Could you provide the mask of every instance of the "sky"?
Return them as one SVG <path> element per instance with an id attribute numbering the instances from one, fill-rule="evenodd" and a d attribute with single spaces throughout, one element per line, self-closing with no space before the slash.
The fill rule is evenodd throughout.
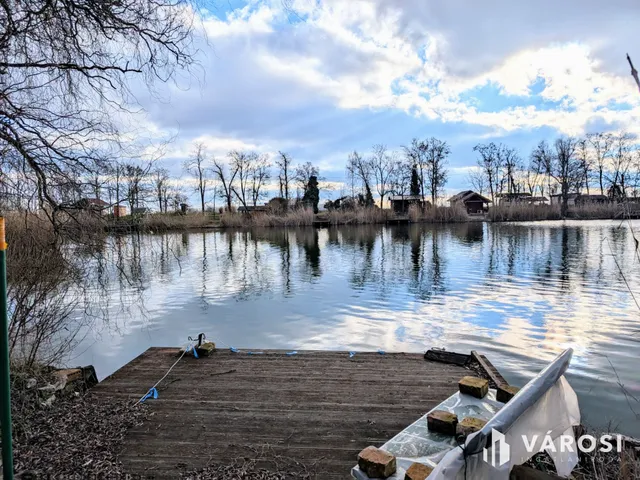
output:
<path id="1" fill-rule="evenodd" d="M 181 166 L 192 150 L 194 142 L 204 142 L 210 155 L 224 158 L 230 149 L 249 149 L 274 155 L 280 150 L 290 153 L 295 163 L 312 162 L 320 167 L 321 175 L 337 187 L 326 196 L 338 197 L 345 177 L 346 156 L 354 149 L 368 155 L 375 143 L 398 151 L 413 138 L 437 137 L 450 143 L 448 195 L 470 187 L 466 176 L 477 160 L 471 148 L 478 143 L 497 141 L 516 148 L 524 159 L 539 140 L 598 131 L 627 131 L 640 134 L 640 92 L 632 79 L 625 55 L 629 53 L 640 69 L 640 43 L 636 32 L 640 21 L 640 7 L 635 0 L 540 0 L 536 2 L 449 0 L 283 0 L 251 1 L 221 0 L 200 3 L 199 65 L 173 83 L 161 86 L 153 95 L 141 93 L 145 126 L 156 135 L 173 138 L 162 161 L 174 176 L 184 175 Z"/>

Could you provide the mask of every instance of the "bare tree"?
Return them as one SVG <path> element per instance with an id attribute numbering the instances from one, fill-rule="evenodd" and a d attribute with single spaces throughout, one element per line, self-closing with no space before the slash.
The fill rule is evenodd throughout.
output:
<path id="1" fill-rule="evenodd" d="M 181 211 L 181 205 L 187 203 L 187 197 L 183 190 L 183 187 L 178 181 L 168 182 L 166 194 L 163 200 L 164 200 L 165 211 L 168 211 L 169 206 L 175 212 Z"/>
<path id="2" fill-rule="evenodd" d="M 582 179 L 582 172 L 580 163 L 576 156 L 577 140 L 571 137 L 561 137 L 556 140 L 554 144 L 554 152 L 551 154 L 544 141 L 536 148 L 532 154 L 538 162 L 545 166 L 551 177 L 559 184 L 561 192 L 561 216 L 566 217 L 568 209 L 568 197 L 571 190 L 576 191 Z"/>
<path id="3" fill-rule="evenodd" d="M 284 198 L 288 202 L 290 199 L 289 187 L 291 179 L 291 175 L 292 161 L 291 156 L 287 153 L 279 151 L 276 161 L 276 165 L 279 171 L 278 174 L 279 187 L 280 197 Z"/>
<path id="4" fill-rule="evenodd" d="M 187 1 L 161 0 L 126 0 L 88 3 L 82 0 L 11 0 L 3 3 L 0 9 L 0 100 L 0 149 L 7 149 L 24 160 L 25 172 L 36 187 L 39 204 L 50 207 L 44 210 L 55 220 L 57 212 L 74 208 L 58 190 L 70 191 L 72 184 L 82 184 L 88 176 L 107 171 L 110 162 L 117 157 L 129 157 L 120 138 L 119 123 L 112 119 L 136 108 L 135 96 L 130 94 L 128 83 L 134 76 L 150 84 L 157 78 L 164 82 L 173 78 L 176 68 L 189 67 L 194 61 L 191 43 L 192 21 Z"/>
<path id="5" fill-rule="evenodd" d="M 446 141 L 440 140 L 434 137 L 432 137 L 424 142 L 426 145 L 426 178 L 423 178 L 423 183 L 426 179 L 427 185 L 427 190 L 431 196 L 431 203 L 435 206 L 438 198 L 447 181 L 448 174 L 446 168 L 447 159 L 450 153 L 450 149 Z"/>
<path id="6" fill-rule="evenodd" d="M 552 194 L 551 181 L 551 171 L 549 170 L 552 164 L 553 152 L 546 141 L 541 141 L 533 151 L 530 158 L 531 168 L 539 175 L 544 175 L 547 180 L 547 191 L 550 196 Z M 541 195 L 544 196 L 544 190 L 543 188 L 544 182 L 540 182 L 541 188 Z"/>
<path id="7" fill-rule="evenodd" d="M 364 192 L 364 205 L 369 207 L 375 205 L 371 189 L 371 182 L 372 172 L 371 163 L 365 159 L 356 151 L 349 154 L 347 165 L 347 170 L 351 176 L 361 182 Z"/>
<path id="8" fill-rule="evenodd" d="M 473 150 L 477 152 L 480 156 L 477 162 L 479 167 L 484 174 L 491 197 L 492 202 L 495 202 L 495 196 L 498 192 L 500 188 L 500 184 L 502 177 L 502 170 L 503 168 L 501 155 L 499 153 L 499 147 L 492 142 L 485 144 L 479 144 L 475 146 Z"/>
<path id="9" fill-rule="evenodd" d="M 533 197 L 535 193 L 537 187 L 538 188 L 542 197 L 544 197 L 545 190 L 542 176 L 544 168 L 537 160 L 535 156 L 530 156 L 528 169 L 526 168 L 524 181 L 527 192 Z"/>
<path id="10" fill-rule="evenodd" d="M 579 161 L 582 178 L 579 186 L 579 190 L 583 187 L 585 187 L 587 195 L 589 194 L 589 182 L 591 171 L 592 161 L 588 146 L 588 140 L 584 138 L 577 141 L 576 153 L 578 161 Z"/>
<path id="11" fill-rule="evenodd" d="M 610 170 L 604 175 L 612 189 L 612 194 L 619 191 L 622 197 L 626 196 L 625 189 L 625 176 L 627 176 L 632 164 L 633 158 L 631 150 L 631 135 L 623 132 L 613 137 L 613 144 L 610 165 Z"/>
<path id="12" fill-rule="evenodd" d="M 229 165 L 226 165 L 223 161 L 213 158 L 212 162 L 213 164 L 213 173 L 220 183 L 222 189 L 220 192 L 221 196 L 225 202 L 228 211 L 231 211 L 233 202 L 234 188 L 234 184 L 238 171 L 237 167 L 235 162 L 231 161 Z M 229 155 L 230 160 L 233 159 L 231 151 Z"/>
<path id="13" fill-rule="evenodd" d="M 167 170 L 163 168 L 156 168 L 153 172 L 152 177 L 156 198 L 158 202 L 159 211 L 167 213 L 167 207 L 168 199 L 167 199 L 169 188 L 169 174 Z"/>
<path id="14" fill-rule="evenodd" d="M 380 197 L 380 205 L 383 209 L 385 196 L 391 192 L 393 188 L 393 180 L 396 170 L 398 164 L 396 156 L 388 151 L 386 146 L 381 144 L 373 145 L 373 154 L 370 160 L 370 167 L 375 183 L 377 191 Z"/>
<path id="15" fill-rule="evenodd" d="M 587 140 L 593 148 L 595 166 L 598 177 L 598 182 L 600 189 L 600 194 L 604 196 L 604 179 L 608 160 L 611 156 L 612 152 L 613 140 L 614 140 L 612 135 L 608 133 L 595 133 L 587 135 Z"/>
<path id="16" fill-rule="evenodd" d="M 230 163 L 232 171 L 236 172 L 239 185 L 239 189 L 233 186 L 231 189 L 246 211 L 248 206 L 247 197 L 251 198 L 250 185 L 253 165 L 257 156 L 254 152 L 236 151 L 229 152 Z"/>
<path id="17" fill-rule="evenodd" d="M 402 196 L 410 194 L 411 186 L 412 173 L 414 169 L 412 165 L 408 162 L 407 158 L 395 158 L 395 165 L 393 169 L 393 174 L 390 181 L 390 188 L 389 192 Z M 416 187 L 419 191 L 419 179 Z"/>
<path id="18" fill-rule="evenodd" d="M 267 154 L 263 154 L 261 155 L 256 155 L 255 160 L 250 170 L 250 178 L 251 184 L 250 188 L 252 201 L 254 208 L 259 200 L 264 197 L 265 193 L 264 188 L 270 177 L 270 171 L 271 165 Z"/>
<path id="19" fill-rule="evenodd" d="M 469 183 L 473 189 L 482 195 L 486 187 L 486 182 L 485 173 L 479 168 L 475 167 L 469 171 L 468 175 L 468 179 Z"/>
<path id="20" fill-rule="evenodd" d="M 516 150 L 501 143 L 497 148 L 497 153 L 499 157 L 498 163 L 504 166 L 504 180 L 507 184 L 507 193 L 519 193 L 519 185 L 516 179 L 518 171 L 521 169 L 521 160 Z"/>
<path id="21" fill-rule="evenodd" d="M 206 150 L 204 144 L 200 143 L 196 143 L 194 146 L 194 150 L 191 156 L 184 165 L 185 170 L 191 174 L 195 178 L 196 184 L 195 190 L 197 191 L 200 198 L 201 208 L 201 212 L 205 213 L 205 197 L 210 181 L 211 170 L 206 159 Z"/>
<path id="22" fill-rule="evenodd" d="M 131 214 L 145 203 L 145 197 L 148 192 L 148 187 L 147 183 L 148 177 L 152 164 L 143 165 L 143 166 L 133 163 L 127 163 L 123 165 L 123 176 L 125 183 L 125 198 L 129 205 Z"/>

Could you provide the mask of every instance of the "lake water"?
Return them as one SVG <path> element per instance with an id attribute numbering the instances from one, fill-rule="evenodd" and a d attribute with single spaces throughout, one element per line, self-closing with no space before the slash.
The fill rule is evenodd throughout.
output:
<path id="1" fill-rule="evenodd" d="M 511 384 L 522 385 L 566 347 L 575 351 L 568 379 L 578 394 L 585 424 L 640 436 L 640 354 L 640 311 L 624 280 L 640 299 L 640 266 L 631 229 L 640 231 L 640 222 L 570 221 L 529 223 L 342 227 L 327 229 L 273 229 L 111 237 L 102 252 L 104 268 L 95 268 L 101 311 L 78 311 L 78 320 L 108 316 L 108 321 L 95 319 L 68 364 L 93 364 L 102 379 L 151 346 L 178 346 L 201 331 L 221 347 L 397 351 L 422 352 L 433 346 L 466 353 L 473 349 L 484 352 Z M 141 385 L 141 395 L 150 386 Z"/>

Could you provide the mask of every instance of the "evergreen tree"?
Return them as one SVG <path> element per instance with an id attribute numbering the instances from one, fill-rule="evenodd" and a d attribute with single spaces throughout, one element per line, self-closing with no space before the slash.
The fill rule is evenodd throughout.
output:
<path id="1" fill-rule="evenodd" d="M 318 214 L 319 192 L 318 181 L 317 176 L 313 175 L 309 177 L 308 185 L 307 184 L 303 198 L 303 203 L 306 205 L 312 206 L 314 214 Z"/>

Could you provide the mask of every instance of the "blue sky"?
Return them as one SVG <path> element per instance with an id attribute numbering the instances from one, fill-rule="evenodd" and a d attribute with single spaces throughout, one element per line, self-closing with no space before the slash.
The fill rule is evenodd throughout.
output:
<path id="1" fill-rule="evenodd" d="M 525 159 L 536 142 L 562 135 L 581 135 L 588 131 L 624 129 L 633 133 L 640 128 L 640 95 L 631 78 L 625 56 L 627 49 L 640 67 L 640 54 L 634 28 L 640 21 L 640 8 L 631 0 L 564 2 L 541 0 L 532 6 L 505 0 L 474 2 L 467 0 L 364 0 L 358 1 L 282 0 L 241 2 L 231 1 L 205 3 L 198 14 L 206 39 L 198 39 L 200 67 L 159 91 L 158 96 L 141 98 L 147 127 L 159 137 L 174 138 L 163 161 L 175 176 L 183 175 L 181 166 L 195 142 L 204 142 L 210 155 L 224 157 L 231 148 L 246 148 L 273 155 L 279 150 L 288 151 L 298 163 L 309 161 L 319 165 L 323 175 L 337 186 L 333 196 L 339 195 L 348 153 L 356 149 L 366 155 L 377 142 L 397 151 L 414 137 L 440 137 L 451 144 L 449 194 L 468 187 L 466 176 L 476 162 L 472 147 L 479 142 L 500 141 L 517 148 Z"/>

